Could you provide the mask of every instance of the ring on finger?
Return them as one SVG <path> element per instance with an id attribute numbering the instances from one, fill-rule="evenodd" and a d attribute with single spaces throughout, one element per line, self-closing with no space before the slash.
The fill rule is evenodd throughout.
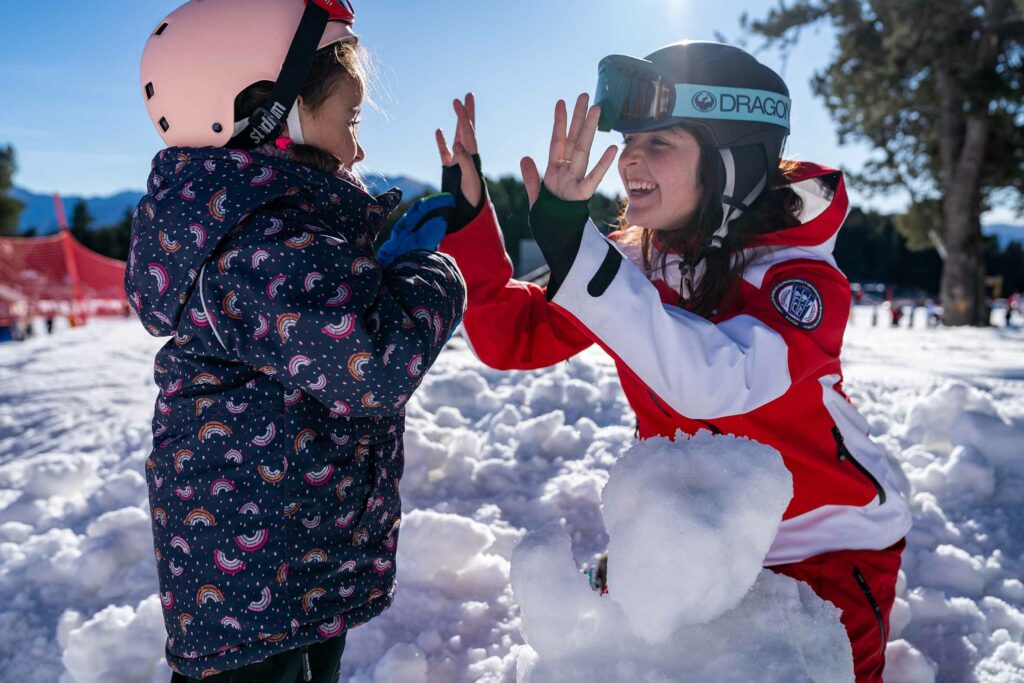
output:
<path id="1" fill-rule="evenodd" d="M 561 159 L 556 163 L 561 166 L 568 165 L 572 163 L 573 162 L 569 159 Z"/>

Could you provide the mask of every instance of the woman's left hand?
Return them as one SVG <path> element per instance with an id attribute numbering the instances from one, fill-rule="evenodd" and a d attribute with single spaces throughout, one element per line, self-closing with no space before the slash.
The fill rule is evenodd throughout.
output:
<path id="1" fill-rule="evenodd" d="M 595 105 L 588 110 L 589 96 L 585 92 L 577 99 L 568 133 L 566 132 L 567 112 L 566 103 L 560 99 L 556 105 L 553 130 L 549 153 L 549 159 L 542 183 L 550 193 L 561 199 L 568 201 L 581 201 L 590 199 L 614 161 L 618 148 L 614 145 L 606 149 L 594 168 L 587 174 L 591 150 L 600 117 L 600 107 Z M 529 156 L 521 160 L 521 170 L 531 206 L 537 201 L 541 187 L 541 178 L 535 161 Z"/>

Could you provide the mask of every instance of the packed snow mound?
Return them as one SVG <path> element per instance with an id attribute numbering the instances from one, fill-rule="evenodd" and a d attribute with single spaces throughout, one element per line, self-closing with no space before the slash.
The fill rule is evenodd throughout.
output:
<path id="1" fill-rule="evenodd" d="M 775 449 L 747 439 L 701 431 L 691 438 L 678 431 L 675 442 L 663 437 L 651 438 L 634 447 L 617 462 L 603 491 L 603 515 L 610 538 L 608 580 L 636 633 L 653 644 L 662 641 L 683 624 L 706 623 L 738 605 L 763 568 L 763 562 L 793 494 L 792 477 Z"/>
<path id="2" fill-rule="evenodd" d="M 910 407 L 907 422 L 907 436 L 927 449 L 948 452 L 955 446 L 969 448 L 984 456 L 991 466 L 1006 468 L 1024 474 L 1024 418 L 1014 419 L 1000 411 L 990 394 L 960 381 L 950 381 L 928 393 Z"/>
<path id="3" fill-rule="evenodd" d="M 511 572 L 512 590 L 522 610 L 521 632 L 529 647 L 519 652 L 518 683 L 700 680 L 721 683 L 758 681 L 768 683 L 824 682 L 847 683 L 853 680 L 852 651 L 837 608 L 816 596 L 808 585 L 761 568 L 792 494 L 792 479 L 777 450 L 753 441 L 701 432 L 691 438 L 651 438 L 633 447 L 614 465 L 603 493 L 603 513 L 609 534 L 608 595 L 593 593 L 574 562 L 569 535 L 555 523 L 529 535 L 514 551 Z"/>

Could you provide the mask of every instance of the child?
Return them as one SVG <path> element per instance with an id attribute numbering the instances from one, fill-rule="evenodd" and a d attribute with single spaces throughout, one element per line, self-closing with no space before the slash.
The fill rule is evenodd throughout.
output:
<path id="1" fill-rule="evenodd" d="M 149 38 L 142 62 L 142 85 L 150 115 L 168 148 L 156 155 L 146 194 L 136 211 L 125 290 L 150 334 L 174 337 L 156 356 L 155 377 L 160 390 L 153 423 L 154 449 L 145 464 L 166 633 L 166 656 L 176 681 L 336 681 L 346 632 L 382 612 L 393 599 L 403 457 L 404 407 L 463 314 L 464 284 L 450 257 L 424 250 L 410 250 L 385 267 L 370 250 L 384 220 L 401 199 L 397 189 L 372 198 L 352 171 L 364 155 L 356 133 L 366 82 L 350 4 L 329 0 L 191 0 L 167 17 Z"/>
<path id="2" fill-rule="evenodd" d="M 820 166 L 780 160 L 789 125 L 789 91 L 780 77 L 742 50 L 717 43 L 685 42 L 663 48 L 643 60 L 616 55 L 601 61 L 597 106 L 587 111 L 588 97 L 580 96 L 568 128 L 565 103 L 559 102 L 543 186 L 535 162 L 524 158 L 523 172 L 531 204 L 531 227 L 552 271 L 546 289 L 514 280 L 493 211 L 483 211 L 470 225 L 441 242 L 466 276 L 469 302 L 463 328 L 474 350 L 487 365 L 504 369 L 532 369 L 560 363 L 596 342 L 615 359 L 627 398 L 636 412 L 639 437 L 705 430 L 748 437 L 777 448 L 793 476 L 794 494 L 765 563 L 770 569 L 808 582 L 818 595 L 838 605 L 852 643 L 857 682 L 881 681 L 889 616 L 910 513 L 880 448 L 868 438 L 868 424 L 843 394 L 840 351 L 850 303 L 850 286 L 830 253 L 849 206 L 841 172 Z M 623 228 L 606 239 L 588 219 L 587 203 L 615 158 L 616 147 L 608 148 L 588 175 L 589 152 L 598 126 L 623 132 L 625 147 L 617 164 L 628 198 Z M 458 134 L 470 152 L 476 152 L 472 117 L 461 111 Z"/>

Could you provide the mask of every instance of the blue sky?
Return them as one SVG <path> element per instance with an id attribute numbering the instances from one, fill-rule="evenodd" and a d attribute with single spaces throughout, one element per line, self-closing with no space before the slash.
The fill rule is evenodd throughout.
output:
<path id="1" fill-rule="evenodd" d="M 544 163 L 554 101 L 594 89 L 597 62 L 609 53 L 641 55 L 680 39 L 713 39 L 717 30 L 730 39 L 740 38 L 739 15 L 764 16 L 775 0 L 707 3 L 694 0 L 522 0 L 515 2 L 356 0 L 357 29 L 381 71 L 379 102 L 384 112 L 367 111 L 360 131 L 369 169 L 437 182 L 439 175 L 433 129 L 454 127 L 451 99 L 473 89 L 478 98 L 478 127 L 485 172 L 492 175 L 518 173 L 518 159 L 531 153 Z M 0 144 L 13 143 L 19 155 L 18 185 L 34 191 L 94 195 L 144 187 L 150 161 L 161 143 L 145 112 L 138 82 L 138 66 L 145 39 L 162 17 L 180 4 L 178 0 L 105 0 L 101 2 L 7 3 L 0 31 L 0 87 L 7 104 L 0 112 Z M 824 65 L 835 46 L 830 31 L 825 26 L 816 32 L 806 32 L 783 72 L 794 100 L 789 156 L 857 169 L 871 152 L 857 144 L 838 147 L 834 128 L 822 103 L 810 93 L 809 80 L 814 70 Z M 906 200 L 899 195 L 871 200 L 879 208 L 899 209 Z M 779 71 L 782 57 L 773 50 L 757 54 L 761 60 Z M 622 189 L 613 171 L 601 188 L 612 194 Z M 609 133 L 598 138 L 595 149 L 619 140 Z"/>

